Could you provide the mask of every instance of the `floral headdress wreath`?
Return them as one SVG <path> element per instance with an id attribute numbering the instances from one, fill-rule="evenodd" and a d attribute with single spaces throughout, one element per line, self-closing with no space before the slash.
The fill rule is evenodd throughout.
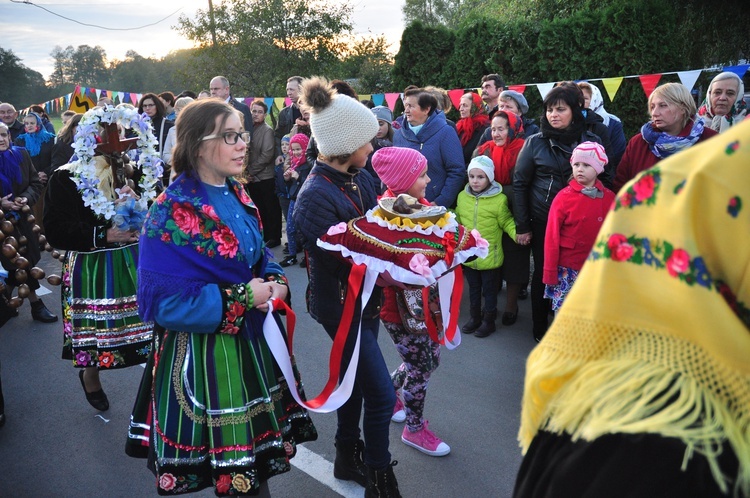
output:
<path id="1" fill-rule="evenodd" d="M 78 158 L 71 166 L 72 179 L 81 195 L 85 206 L 89 207 L 98 216 L 110 220 L 116 215 L 115 204 L 99 188 L 100 179 L 96 175 L 96 167 L 94 161 L 95 150 L 100 123 L 114 123 L 137 134 L 137 145 L 139 153 L 137 164 L 142 173 L 139 183 L 140 191 L 140 198 L 136 203 L 141 210 L 147 210 L 149 201 L 156 197 L 156 185 L 163 172 L 162 162 L 156 150 L 157 140 L 153 132 L 150 118 L 145 114 L 139 115 L 136 109 L 107 106 L 93 109 L 85 113 L 78 126 L 73 145 L 73 149 Z"/>

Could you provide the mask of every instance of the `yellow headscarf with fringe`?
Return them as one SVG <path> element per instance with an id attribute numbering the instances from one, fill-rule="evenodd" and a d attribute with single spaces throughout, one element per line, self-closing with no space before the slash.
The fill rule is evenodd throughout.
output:
<path id="1" fill-rule="evenodd" d="M 746 121 L 727 132 L 665 160 L 624 186 L 601 230 L 591 254 L 548 333 L 528 358 L 519 441 L 525 453 L 538 430 L 543 430 L 589 441 L 610 433 L 650 433 L 680 439 L 686 446 L 685 463 L 695 451 L 709 461 L 715 480 L 723 491 L 750 496 L 750 121 Z M 739 459 L 739 476 L 724 476 L 718 466 L 718 453 L 727 441 Z"/>

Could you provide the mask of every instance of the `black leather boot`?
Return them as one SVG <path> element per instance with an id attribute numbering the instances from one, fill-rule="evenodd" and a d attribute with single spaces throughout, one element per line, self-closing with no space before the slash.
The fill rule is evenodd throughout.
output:
<path id="1" fill-rule="evenodd" d="M 402 498 L 398 488 L 398 484 L 393 471 L 393 467 L 399 462 L 393 461 L 383 469 L 377 470 L 367 467 L 367 474 L 368 478 L 364 498 Z"/>
<path id="2" fill-rule="evenodd" d="M 473 334 L 480 326 L 482 322 L 481 307 L 470 307 L 470 318 L 468 322 L 464 324 L 461 328 L 461 332 L 465 334 Z"/>
<path id="3" fill-rule="evenodd" d="M 57 321 L 58 317 L 49 311 L 46 307 L 40 298 L 38 301 L 31 303 L 31 312 L 33 320 L 40 321 L 44 323 L 52 323 Z"/>
<path id="4" fill-rule="evenodd" d="M 335 444 L 336 450 L 336 456 L 334 464 L 334 477 L 338 479 L 345 480 L 354 481 L 363 486 L 367 485 L 367 468 L 363 462 L 362 455 L 365 443 L 361 440 L 351 441 L 344 441 L 336 440 Z"/>
<path id="5" fill-rule="evenodd" d="M 495 322 L 497 315 L 497 311 L 492 312 L 488 312 L 484 311 L 482 323 L 475 333 L 475 337 L 483 338 L 488 336 L 496 330 Z"/>

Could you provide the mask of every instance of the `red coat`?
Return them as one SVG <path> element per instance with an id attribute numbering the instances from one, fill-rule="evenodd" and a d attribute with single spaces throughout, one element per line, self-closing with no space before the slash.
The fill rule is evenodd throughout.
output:
<path id="1" fill-rule="evenodd" d="M 632 179 L 639 173 L 653 166 L 662 159 L 657 157 L 651 152 L 647 143 L 640 132 L 630 139 L 620 162 L 617 168 L 615 179 L 613 183 L 613 188 L 615 192 L 619 192 L 623 185 Z M 718 134 L 718 133 L 711 129 L 706 127 L 697 141 L 699 143 Z M 693 125 L 693 121 L 688 121 L 688 123 L 678 136 L 685 137 L 689 135 Z"/>
<path id="2" fill-rule="evenodd" d="M 592 199 L 581 192 L 583 187 L 575 180 L 571 180 L 568 185 L 559 192 L 552 202 L 546 228 L 544 251 L 543 283 L 555 286 L 558 282 L 558 265 L 580 271 L 593 246 L 596 237 L 615 198 L 614 193 L 597 180 L 596 187 L 604 192 L 603 198 Z"/>

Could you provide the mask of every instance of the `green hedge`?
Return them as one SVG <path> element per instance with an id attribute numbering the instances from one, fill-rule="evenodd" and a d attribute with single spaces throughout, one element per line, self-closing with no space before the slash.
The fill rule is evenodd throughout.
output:
<path id="1" fill-rule="evenodd" d="M 482 75 L 496 72 L 501 74 L 508 84 L 527 84 L 700 69 L 712 64 L 736 60 L 738 50 L 725 49 L 725 54 L 716 54 L 716 45 L 708 51 L 697 49 L 695 31 L 691 32 L 695 19 L 678 19 L 671 0 L 635 1 L 626 3 L 618 2 L 598 9 L 575 12 L 568 17 L 549 20 L 511 19 L 481 19 L 453 31 L 442 28 L 431 28 L 416 22 L 408 26 L 403 33 L 400 52 L 395 57 L 393 79 L 397 88 L 402 89 L 409 84 L 442 86 L 447 89 L 479 86 Z M 603 92 L 606 109 L 623 120 L 627 137 L 633 136 L 648 118 L 646 98 L 638 78 L 625 78 L 612 103 L 600 81 L 594 81 Z M 542 113 L 541 98 L 536 88 L 530 86 L 524 94 L 530 105 L 530 116 L 537 118 Z M 715 74 L 704 74 L 695 85 L 704 89 Z M 677 75 L 665 75 L 660 82 L 679 81 Z"/>

